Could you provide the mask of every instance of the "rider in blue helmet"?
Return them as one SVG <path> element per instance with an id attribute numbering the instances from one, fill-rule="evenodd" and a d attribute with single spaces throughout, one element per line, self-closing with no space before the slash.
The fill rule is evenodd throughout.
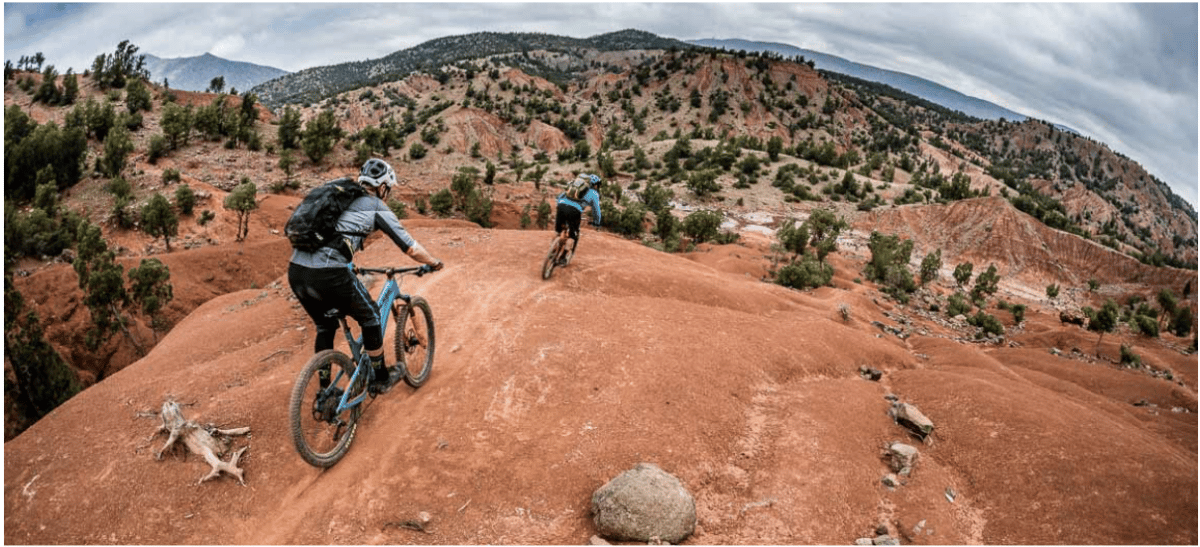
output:
<path id="1" fill-rule="evenodd" d="M 559 233 L 565 229 L 569 229 L 569 237 L 573 240 L 570 253 L 563 261 L 564 265 L 570 262 L 578 245 L 579 229 L 584 209 L 590 206 L 592 210 L 593 225 L 597 227 L 601 226 L 601 209 L 599 195 L 600 177 L 594 174 L 580 173 L 572 183 L 568 185 L 568 189 L 558 195 L 555 224 L 555 232 Z"/>

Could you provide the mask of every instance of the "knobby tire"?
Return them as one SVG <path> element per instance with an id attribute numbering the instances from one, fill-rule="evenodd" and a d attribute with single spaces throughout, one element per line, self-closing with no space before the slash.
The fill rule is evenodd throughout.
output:
<path id="1" fill-rule="evenodd" d="M 435 349 L 435 326 L 430 306 L 424 298 L 419 296 L 412 296 L 410 302 L 403 307 L 396 322 L 397 327 L 394 333 L 394 349 L 399 360 L 398 364 L 403 370 L 405 383 L 414 388 L 419 388 L 427 381 L 431 373 Z"/>
<path id="2" fill-rule="evenodd" d="M 353 386 L 349 385 L 355 366 L 347 355 L 339 351 L 331 349 L 316 353 L 303 368 L 293 388 L 289 408 L 291 431 L 296 449 L 304 460 L 315 467 L 326 468 L 333 466 L 346 454 L 354 438 L 362 408 L 361 403 L 328 420 L 315 416 L 320 413 L 314 404 L 320 391 L 319 370 L 329 366 L 331 387 L 350 392 L 352 397 L 365 390 L 367 380 L 363 374 Z M 335 410 L 338 401 L 333 399 L 331 404 Z"/>

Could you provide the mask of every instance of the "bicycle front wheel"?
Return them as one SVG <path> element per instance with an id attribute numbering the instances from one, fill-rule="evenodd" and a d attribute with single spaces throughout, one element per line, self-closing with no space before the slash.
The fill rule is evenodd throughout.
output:
<path id="1" fill-rule="evenodd" d="M 564 247 L 557 238 L 552 244 L 548 253 L 543 263 L 542 270 L 542 276 L 544 280 L 548 280 L 551 276 L 554 269 L 557 265 L 561 249 Z"/>
<path id="2" fill-rule="evenodd" d="M 348 391 L 354 397 L 362 393 L 366 385 L 366 377 L 360 377 L 353 386 L 350 383 L 355 367 L 348 356 L 338 350 L 323 350 L 313 356 L 302 370 L 293 388 L 289 408 L 291 431 L 296 449 L 304 460 L 314 466 L 324 468 L 332 467 L 346 454 L 355 435 L 359 417 L 362 412 L 361 404 L 338 412 L 338 407 L 343 395 Z"/>
<path id="3" fill-rule="evenodd" d="M 434 319 L 428 302 L 420 296 L 412 296 L 410 302 L 403 307 L 398 318 L 394 336 L 394 348 L 398 358 L 398 365 L 403 369 L 405 382 L 413 388 L 419 388 L 426 382 L 431 372 L 434 357 L 435 341 Z"/>

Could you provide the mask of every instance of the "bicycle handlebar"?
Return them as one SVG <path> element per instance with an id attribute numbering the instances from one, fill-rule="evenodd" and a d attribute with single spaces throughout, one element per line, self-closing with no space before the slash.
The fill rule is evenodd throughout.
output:
<path id="1" fill-rule="evenodd" d="M 395 267 L 381 268 L 371 268 L 355 267 L 353 271 L 357 274 L 366 273 L 377 273 L 386 275 L 390 277 L 394 275 L 414 273 L 419 277 L 424 275 L 433 271 L 431 267 L 427 265 L 416 266 L 400 268 Z"/>

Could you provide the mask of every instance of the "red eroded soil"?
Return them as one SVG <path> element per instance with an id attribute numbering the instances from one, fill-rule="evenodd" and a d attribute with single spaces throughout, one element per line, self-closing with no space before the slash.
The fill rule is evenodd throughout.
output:
<path id="1" fill-rule="evenodd" d="M 586 232 L 574 261 L 545 282 L 538 274 L 549 231 L 486 230 L 461 221 L 406 220 L 416 238 L 447 264 L 443 272 L 405 282 L 405 289 L 429 299 L 437 324 L 437 359 L 430 382 L 417 391 L 402 385 L 369 405 L 349 455 L 329 471 L 312 468 L 297 455 L 288 432 L 287 400 L 297 373 L 311 355 L 313 329 L 286 286 L 287 244 L 275 233 L 294 198 L 267 196 L 245 243 L 156 254 L 170 265 L 175 294 L 196 302 L 148 355 L 79 394 L 4 446 L 5 538 L 9 544 L 583 544 L 596 532 L 588 513 L 592 491 L 639 462 L 652 462 L 679 478 L 695 498 L 698 521 L 692 544 L 850 544 L 884 524 L 906 544 L 1197 544 L 1197 361 L 1179 350 L 1190 342 L 1167 334 L 1157 341 L 1114 332 L 1097 348 L 1097 334 L 1059 323 L 1056 309 L 1032 302 L 1020 329 L 1001 311 L 1011 344 L 968 343 L 971 332 L 934 322 L 887 299 L 870 284 L 856 282 L 863 263 L 850 253 L 833 255 L 836 285 L 802 293 L 764 282 L 767 240 L 669 255 L 606 233 Z M 198 456 L 152 456 L 164 441 L 153 413 L 170 397 L 196 422 L 252 429 L 243 461 L 247 485 L 226 477 L 196 485 L 209 468 Z M 895 491 L 879 481 L 889 470 L 881 450 L 894 440 L 912 443 L 922 451 L 912 476 Z M 888 393 L 916 406 L 937 425 L 927 442 L 916 441 L 888 416 Z M 375 238 L 357 261 L 366 266 L 411 264 L 389 242 Z M 1148 367 L 1173 374 L 1171 380 L 1114 364 L 1121 343 L 1134 344 Z M 200 297 L 226 275 L 247 286 L 211 299 Z M 29 300 L 46 303 L 55 298 L 44 284 L 18 284 Z M 898 326 L 903 314 L 913 335 L 903 340 L 873 325 Z M 424 512 L 432 518 L 424 533 L 404 526 Z M 879 383 L 859 377 L 863 365 L 885 372 Z M 252 284 L 233 268 L 264 277 Z"/>

